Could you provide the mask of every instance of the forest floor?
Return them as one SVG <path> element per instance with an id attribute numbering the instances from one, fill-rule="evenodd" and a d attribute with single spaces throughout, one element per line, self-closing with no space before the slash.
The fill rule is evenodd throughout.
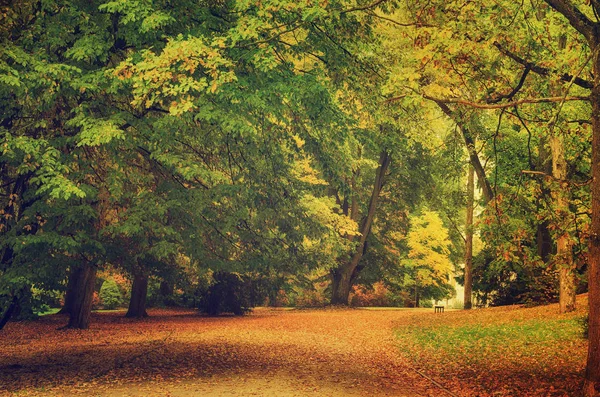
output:
<path id="1" fill-rule="evenodd" d="M 0 334 L 0 395 L 181 396 L 374 396 L 575 396 L 581 385 L 587 343 L 581 336 L 580 318 L 585 315 L 584 309 L 570 315 L 558 315 L 556 304 L 528 309 L 513 307 L 435 314 L 432 309 L 367 310 L 361 309 L 288 310 L 258 309 L 246 317 L 204 317 L 187 310 L 151 310 L 149 319 L 126 320 L 120 312 L 94 314 L 89 330 L 56 330 L 67 321 L 60 315 L 45 316 L 36 322 L 10 322 Z M 586 302 L 584 296 L 578 303 L 582 308 Z"/>

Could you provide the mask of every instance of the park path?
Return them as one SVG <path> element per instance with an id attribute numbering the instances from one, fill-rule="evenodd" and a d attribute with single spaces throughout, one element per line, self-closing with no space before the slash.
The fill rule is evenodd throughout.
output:
<path id="1" fill-rule="evenodd" d="M 55 331 L 65 319 L 59 316 L 46 316 L 39 322 L 10 323 L 0 335 L 0 393 L 18 392 L 23 395 L 178 396 L 424 396 L 443 395 L 429 381 L 419 376 L 398 352 L 393 329 L 415 311 L 341 309 L 319 310 L 280 310 L 258 309 L 250 316 L 209 318 L 199 316 L 192 312 L 161 310 L 150 312 L 151 318 L 134 321 L 122 318 L 122 313 L 96 315 L 89 331 Z M 433 315 L 428 310 L 421 315 Z"/>

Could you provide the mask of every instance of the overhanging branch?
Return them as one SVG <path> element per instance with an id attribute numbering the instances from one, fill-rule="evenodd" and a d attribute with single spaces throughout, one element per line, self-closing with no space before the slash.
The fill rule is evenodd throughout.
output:
<path id="1" fill-rule="evenodd" d="M 363 6 L 359 6 L 340 11 L 341 14 L 358 11 L 363 11 L 372 9 L 389 0 L 376 0 L 375 2 Z"/>
<path id="2" fill-rule="evenodd" d="M 428 99 L 438 103 L 466 105 L 474 108 L 483 109 L 505 109 L 525 104 L 548 103 L 567 101 L 589 101 L 591 97 L 587 96 L 550 97 L 544 98 L 534 98 L 524 99 L 506 103 L 498 104 L 491 104 L 474 102 L 458 98 L 436 98 L 425 94 L 421 95 L 426 99 Z M 396 98 L 392 98 L 387 100 L 390 102 L 396 100 Z"/>
<path id="3" fill-rule="evenodd" d="M 589 43 L 593 40 L 595 33 L 595 23 L 589 19 L 586 15 L 569 0 L 545 0 L 545 2 L 551 6 L 555 10 L 564 16 L 569 21 L 570 25 L 574 28 L 586 38 Z"/>
<path id="4" fill-rule="evenodd" d="M 494 46 L 504 55 L 508 57 L 518 63 L 528 68 L 535 73 L 543 76 L 547 76 L 551 74 L 555 74 L 559 76 L 562 81 L 567 82 L 572 82 L 573 76 L 566 73 L 561 73 L 557 71 L 544 67 L 540 66 L 529 61 L 524 59 L 503 47 L 500 43 L 494 42 Z M 589 89 L 593 88 L 593 82 L 578 77 L 574 79 L 574 84 L 579 86 L 583 88 Z"/>

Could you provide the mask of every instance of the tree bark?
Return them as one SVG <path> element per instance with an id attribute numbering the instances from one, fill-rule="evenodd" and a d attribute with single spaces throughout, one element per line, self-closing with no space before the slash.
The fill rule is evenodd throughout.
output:
<path id="1" fill-rule="evenodd" d="M 1 318 L 0 319 L 0 330 L 2 330 L 14 313 L 17 308 L 18 304 L 18 300 L 17 296 L 14 296 L 9 305 L 7 309 L 3 313 Z"/>
<path id="2" fill-rule="evenodd" d="M 573 260 L 572 253 L 572 246 L 568 232 L 559 224 L 557 228 L 560 234 L 556 240 L 557 251 L 555 257 L 555 264 L 559 271 L 559 279 L 560 283 L 559 294 L 559 305 L 561 313 L 567 313 L 575 310 L 576 300 L 576 267 Z M 552 169 L 553 177 L 559 181 L 559 190 L 554 192 L 554 201 L 559 220 L 558 222 L 564 224 L 564 219 L 568 211 L 567 187 L 563 185 L 567 177 L 567 166 L 564 151 L 564 144 L 561 137 L 555 135 L 550 138 L 550 145 L 552 153 Z"/>
<path id="3" fill-rule="evenodd" d="M 475 144 L 475 139 L 471 132 L 462 119 L 462 115 L 458 114 L 450 109 L 444 102 L 435 101 L 438 106 L 441 110 L 457 124 L 462 133 L 469 156 L 471 165 L 473 166 L 479 183 L 483 193 L 484 201 L 486 205 L 494 198 L 494 192 L 488 179 L 484 168 L 479 158 Z"/>
<path id="4" fill-rule="evenodd" d="M 416 281 L 415 282 L 415 306 L 413 307 L 418 308 L 419 306 L 420 302 L 418 290 L 418 285 Z"/>
<path id="5" fill-rule="evenodd" d="M 553 240 L 550 231 L 550 221 L 543 221 L 537 225 L 536 239 L 537 253 L 541 260 L 546 264 L 550 263 L 554 247 Z M 540 171 L 547 175 L 551 175 L 553 171 L 552 168 L 552 153 L 547 149 L 548 143 L 546 137 L 542 137 L 538 145 L 538 150 L 539 154 L 538 163 L 535 170 L 532 164 L 532 170 Z M 541 194 L 537 198 L 537 203 L 538 209 L 542 208 L 544 202 L 546 202 L 551 193 L 549 189 L 543 181 L 541 181 Z"/>
<path id="6" fill-rule="evenodd" d="M 97 268 L 89 263 L 85 263 L 80 269 L 75 283 L 74 294 L 69 314 L 69 320 L 67 328 L 88 329 L 91 315 Z"/>
<path id="7" fill-rule="evenodd" d="M 340 264 L 337 268 L 332 271 L 332 289 L 331 304 L 336 305 L 348 305 L 349 295 L 352 284 L 358 273 L 358 265 L 366 250 L 366 241 L 371 229 L 377 207 L 379 196 L 383 187 L 385 176 L 391 161 L 390 155 L 384 150 L 380 156 L 379 163 L 367 213 L 363 218 L 360 229 L 361 236 L 354 251 L 347 262 Z"/>
<path id="8" fill-rule="evenodd" d="M 147 292 L 148 284 L 148 276 L 140 272 L 135 274 L 132 287 L 130 302 L 126 317 L 131 318 L 143 318 L 148 316 L 146 309 Z"/>
<path id="9" fill-rule="evenodd" d="M 600 397 L 600 58 L 599 54 L 600 36 L 597 23 L 593 22 L 570 1 L 564 0 L 545 0 L 548 4 L 567 19 L 573 28 L 585 37 L 592 52 L 592 74 L 595 78 L 590 98 L 592 109 L 591 117 L 592 131 L 592 159 L 591 208 L 592 212 L 591 219 L 589 244 L 588 283 L 589 320 L 588 341 L 588 353 L 584 386 L 583 392 L 586 397 Z"/>
<path id="10" fill-rule="evenodd" d="M 472 275 L 473 249 L 473 225 L 474 203 L 474 168 L 469 166 L 468 174 L 467 193 L 466 226 L 465 241 L 465 257 L 464 280 L 464 309 L 468 310 L 472 308 L 472 284 L 473 280 Z"/>
<path id="11" fill-rule="evenodd" d="M 590 48 L 595 52 L 593 59 L 594 88 L 590 97 L 592 105 L 592 164 L 591 205 L 592 209 L 589 244 L 588 288 L 589 292 L 589 326 L 588 337 L 589 341 L 584 390 L 586 397 L 595 397 L 600 396 L 600 58 L 597 51 L 598 37 L 596 37 Z"/>
<path id="12" fill-rule="evenodd" d="M 70 314 L 75 300 L 76 300 L 76 293 L 77 283 L 79 279 L 82 268 L 80 267 L 72 267 L 69 273 L 67 287 L 64 297 L 64 303 L 61 309 L 58 314 Z"/>
<path id="13" fill-rule="evenodd" d="M 22 198 L 28 184 L 31 173 L 27 173 L 19 176 L 14 183 L 11 192 L 11 197 L 16 197 L 16 200 L 10 200 L 3 209 L 4 216 L 0 217 L 0 230 L 3 230 L 3 235 L 10 230 L 19 222 L 23 208 Z M 13 297 L 5 312 L 0 311 L 3 315 L 0 319 L 0 330 L 5 326 L 19 308 L 19 292 L 12 291 Z M 15 253 L 11 245 L 6 245 L 0 252 L 0 272 L 4 272 L 12 266 Z"/>

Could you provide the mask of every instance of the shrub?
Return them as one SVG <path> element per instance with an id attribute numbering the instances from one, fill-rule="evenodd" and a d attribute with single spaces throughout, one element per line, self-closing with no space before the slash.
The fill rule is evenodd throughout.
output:
<path id="1" fill-rule="evenodd" d="M 433 308 L 433 301 L 429 299 L 423 299 L 425 300 L 420 300 L 419 305 L 420 308 Z"/>
<path id="2" fill-rule="evenodd" d="M 100 289 L 99 296 L 100 302 L 103 308 L 110 310 L 115 309 L 123 304 L 123 298 L 118 285 L 114 280 L 106 280 L 102 285 Z"/>
<path id="3" fill-rule="evenodd" d="M 371 289 L 362 285 L 357 285 L 353 286 L 352 294 L 350 299 L 350 303 L 352 306 L 365 307 L 383 307 L 392 306 L 391 293 L 382 281 L 374 283 Z"/>
<path id="4" fill-rule="evenodd" d="M 270 299 L 269 304 L 273 307 L 282 307 L 289 306 L 290 304 L 290 297 L 289 299 L 287 292 L 283 289 L 279 289 L 274 299 Z"/>
<path id="5" fill-rule="evenodd" d="M 318 282 L 313 286 L 299 290 L 295 298 L 295 302 L 290 302 L 299 307 L 322 307 L 329 303 L 329 298 L 326 294 L 326 291 L 328 283 L 326 282 Z"/>
<path id="6" fill-rule="evenodd" d="M 209 287 L 200 304 L 200 310 L 209 315 L 218 315 L 222 313 L 232 313 L 235 315 L 242 315 L 250 311 L 251 303 L 244 279 L 238 274 L 219 271 L 213 274 L 214 283 Z"/>

